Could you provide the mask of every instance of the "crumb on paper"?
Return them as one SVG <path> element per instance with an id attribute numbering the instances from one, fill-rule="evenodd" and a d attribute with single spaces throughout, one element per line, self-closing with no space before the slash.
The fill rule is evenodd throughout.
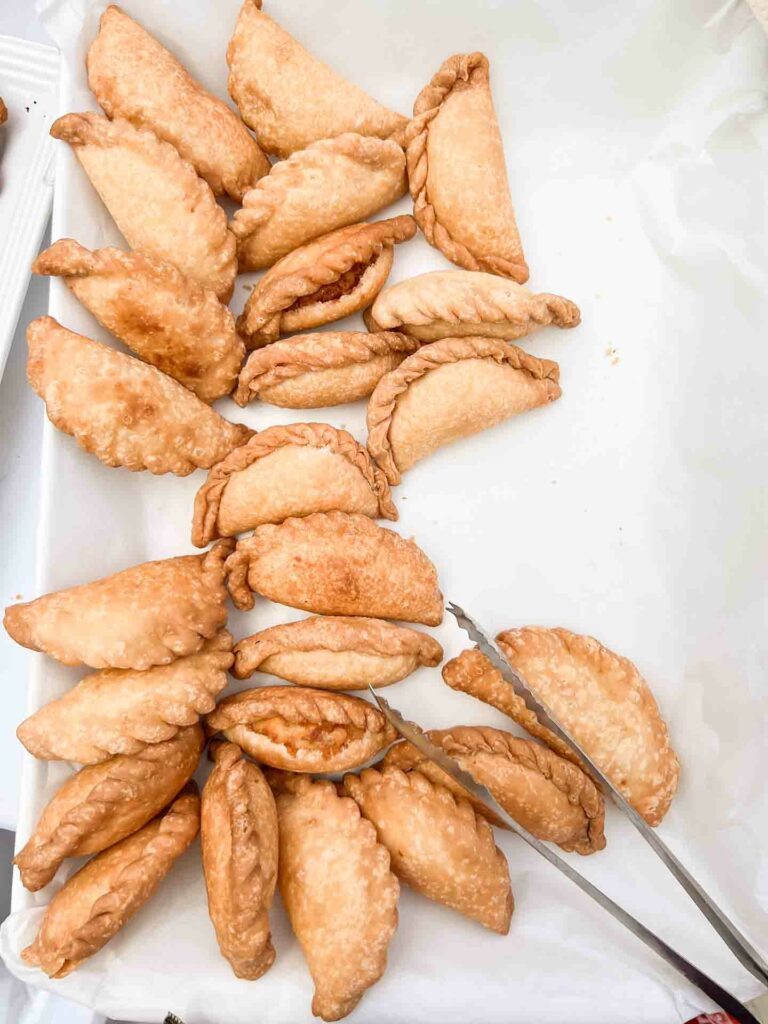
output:
<path id="1" fill-rule="evenodd" d="M 18 601 L 23 600 L 23 594 L 19 593 L 17 593 L 14 598 L 15 601 Z"/>
<path id="2" fill-rule="evenodd" d="M 605 355 L 609 358 L 611 365 L 618 365 L 621 360 L 615 347 L 610 346 L 605 349 Z"/>

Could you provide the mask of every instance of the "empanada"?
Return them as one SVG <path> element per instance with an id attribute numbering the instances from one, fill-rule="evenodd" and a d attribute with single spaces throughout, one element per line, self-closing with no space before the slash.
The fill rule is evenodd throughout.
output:
<path id="1" fill-rule="evenodd" d="M 216 697 L 227 685 L 227 669 L 233 664 L 232 637 L 223 629 L 218 635 L 206 642 L 199 652 L 163 665 L 140 671 L 124 669 L 105 669 L 87 676 L 60 698 L 43 706 L 17 728 L 17 736 L 28 751 L 39 759 L 72 761 L 83 764 L 97 764 L 117 754 L 134 755 L 150 745 L 171 739 L 184 727 L 196 724 L 200 716 L 214 710 Z"/>
<path id="2" fill-rule="evenodd" d="M 196 786 L 191 782 L 163 815 L 146 825 L 142 829 L 101 853 L 82 868 L 58 891 L 48 906 L 39 931 L 33 943 L 21 953 L 28 964 L 38 967 L 52 978 L 62 978 L 103 947 L 150 898 L 173 864 L 192 842 L 199 828 L 199 799 Z"/>
<path id="3" fill-rule="evenodd" d="M 273 601 L 320 614 L 339 615 L 360 615 L 438 625 L 443 619 L 443 600 L 434 566 L 416 544 L 358 514 L 331 512 L 290 519 L 278 526 L 268 524 L 258 527 L 250 537 L 240 540 L 226 564 L 230 593 L 239 609 L 248 609 L 254 605 L 252 590 Z"/>
<path id="4" fill-rule="evenodd" d="M 388 945 L 397 927 L 398 881 L 390 870 L 390 857 L 384 846 L 377 842 L 375 830 L 361 815 L 355 801 L 339 795 L 333 782 L 294 776 L 281 783 L 276 796 L 279 826 L 279 890 L 293 930 L 303 950 L 315 987 L 311 1012 L 327 1021 L 337 1021 L 352 1011 L 367 989 L 381 977 L 386 967 Z"/>
<path id="5" fill-rule="evenodd" d="M 99 113 L 68 113 L 56 120 L 50 130 L 51 136 L 69 143 L 121 232 L 131 247 L 174 264 L 183 273 L 213 291 L 225 303 L 231 296 L 237 271 L 236 240 L 228 229 L 226 214 L 216 202 L 211 189 L 172 145 L 159 139 L 152 131 L 135 128 L 121 117 L 111 121 Z"/>
<path id="6" fill-rule="evenodd" d="M 442 730 L 429 730 L 428 737 L 454 759 L 480 783 L 486 786 L 503 809 L 536 837 L 556 843 L 566 850 L 588 855 L 605 847 L 603 798 L 593 782 L 580 768 L 540 744 L 494 728 L 460 726 Z M 455 781 L 409 743 L 399 743 L 388 751 L 384 763 L 408 771 L 414 769 L 465 799 L 470 797 Z M 482 802 L 470 800 L 478 812 L 494 823 L 497 819 Z"/>
<path id="7" fill-rule="evenodd" d="M 364 817 L 374 824 L 379 841 L 390 851 L 392 869 L 398 877 L 424 896 L 443 904 L 501 934 L 508 932 L 514 904 L 506 858 L 495 845 L 491 825 L 478 815 L 468 801 L 456 798 L 448 789 L 431 781 L 416 770 L 405 773 L 394 767 L 366 769 L 359 776 L 346 775 L 343 782 L 344 791 L 356 801 Z"/>
<path id="8" fill-rule="evenodd" d="M 284 256 L 262 278 L 253 290 L 237 323 L 238 329 L 250 348 L 257 348 L 274 341 L 282 334 L 304 330 L 335 321 L 359 311 L 370 304 L 385 284 L 393 263 L 393 246 L 414 236 L 416 229 L 415 220 L 407 215 L 378 222 L 356 224 L 333 231 Z"/>
<path id="9" fill-rule="evenodd" d="M 5 610 L 4 627 L 16 642 L 30 649 L 40 651 L 67 665 L 85 664 L 94 668 L 115 667 L 141 670 L 197 652 L 227 621 L 225 576 L 223 562 L 233 548 L 233 541 L 219 541 L 209 552 L 143 563 L 87 584 L 50 593 L 30 602 L 13 605 Z"/>
<path id="10" fill-rule="evenodd" d="M 183 386 L 153 366 L 66 329 L 49 316 L 32 320 L 27 329 L 28 352 L 27 375 L 30 385 L 44 401 L 49 419 L 57 428 L 74 437 L 79 445 L 107 465 L 136 471 L 147 470 L 158 475 L 170 472 L 183 477 L 197 468 L 209 468 L 254 433 L 243 425 L 230 423 Z"/>
<path id="11" fill-rule="evenodd" d="M 247 754 L 263 764 L 294 772 L 338 772 L 360 766 L 394 741 L 396 733 L 378 709 L 358 697 L 315 689 L 286 686 L 268 686 L 244 691 L 224 699 L 206 717 L 206 727 L 210 733 L 222 732 L 227 739 L 241 747 Z"/>
<path id="12" fill-rule="evenodd" d="M 316 408 L 353 402 L 369 396 L 379 379 L 419 347 L 418 341 L 397 333 L 325 332 L 294 337 L 276 342 L 251 353 L 241 372 L 233 398 L 242 407 L 255 398 L 273 405 L 290 408 Z"/>
<path id="13" fill-rule="evenodd" d="M 534 357 L 513 345 L 493 338 L 458 337 L 444 339 L 424 346 L 408 357 L 395 369 L 381 378 L 369 400 L 367 414 L 369 451 L 384 471 L 391 485 L 399 483 L 403 472 L 442 446 L 484 430 L 520 413 L 549 403 L 560 397 L 559 368 L 555 362 Z"/>
<path id="14" fill-rule="evenodd" d="M 22 883 L 29 891 L 37 891 L 51 881 L 62 862 L 69 857 L 98 853 L 136 831 L 163 809 L 189 780 L 196 769 L 204 743 L 203 729 L 197 724 L 182 729 L 169 740 L 145 747 L 135 754 L 115 756 L 99 764 L 84 767 L 65 782 L 46 806 L 30 838 L 14 859 L 20 873 Z"/>
<path id="15" fill-rule="evenodd" d="M 235 648 L 235 663 L 231 673 L 243 680 L 257 671 L 273 675 L 298 685 L 331 690 L 352 690 L 386 686 L 403 679 L 420 666 L 437 666 L 443 658 L 443 650 L 439 643 L 426 633 L 374 618 L 329 616 L 309 618 L 272 627 L 240 640 Z"/>
<path id="16" fill-rule="evenodd" d="M 268 152 L 285 157 L 315 141 L 354 131 L 363 135 L 402 140 L 407 119 L 381 105 L 309 53 L 289 34 L 263 12 L 261 0 L 244 0 L 227 53 L 229 72 L 228 88 L 244 120 L 256 133 L 260 143 Z"/>
<path id="17" fill-rule="evenodd" d="M 529 276 L 512 206 L 502 140 L 490 91 L 488 59 L 480 52 L 460 54 L 448 58 L 415 100 L 413 117 L 406 132 L 409 185 L 414 202 L 414 215 L 429 243 L 438 248 L 452 262 L 469 270 L 490 272 L 524 283 Z"/>
<path id="18" fill-rule="evenodd" d="M 212 752 L 216 764 L 203 789 L 201 805 L 201 848 L 209 911 L 222 955 L 229 961 L 237 977 L 252 980 L 262 977 L 275 960 L 275 951 L 270 938 L 269 912 L 276 885 L 278 861 L 278 824 L 274 796 L 259 767 L 242 757 L 240 749 L 233 744 L 214 744 Z"/>
<path id="19" fill-rule="evenodd" d="M 573 302 L 560 296 L 549 294 L 535 294 L 515 282 L 488 273 L 450 270 L 429 272 L 397 283 L 383 290 L 365 316 L 366 324 L 371 331 L 396 330 L 424 342 L 438 340 L 446 337 L 479 336 L 510 340 L 518 339 L 543 326 L 552 325 L 563 328 L 576 327 L 580 321 L 580 311 Z"/>
<path id="20" fill-rule="evenodd" d="M 397 515 L 385 477 L 368 453 L 348 432 L 321 423 L 301 423 L 268 428 L 250 439 L 247 444 L 232 451 L 224 460 L 213 467 L 195 499 L 192 542 L 201 548 L 220 536 L 231 536 L 264 523 L 279 523 L 289 517 L 336 510 L 395 520 Z"/>
<path id="21" fill-rule="evenodd" d="M 333 138 L 315 142 L 279 163 L 244 196 L 241 209 L 236 212 L 230 225 L 231 232 L 236 236 L 240 271 L 255 270 L 270 266 L 283 256 L 309 241 L 334 230 L 363 220 L 398 199 L 406 189 L 405 154 L 395 142 L 346 133 Z"/>
<path id="22" fill-rule="evenodd" d="M 227 105 L 203 88 L 162 44 L 117 6 L 111 4 L 101 16 L 99 32 L 89 49 L 86 62 L 89 86 L 108 117 L 123 117 L 137 127 L 151 129 L 157 136 L 174 145 L 182 157 L 189 161 L 217 196 L 225 192 L 238 201 L 253 184 L 270 170 L 270 163 L 241 121 Z"/>
<path id="23" fill-rule="evenodd" d="M 7 107 L 1 96 L 0 96 L 0 125 L 3 125 L 7 120 L 8 116 L 8 112 Z"/>

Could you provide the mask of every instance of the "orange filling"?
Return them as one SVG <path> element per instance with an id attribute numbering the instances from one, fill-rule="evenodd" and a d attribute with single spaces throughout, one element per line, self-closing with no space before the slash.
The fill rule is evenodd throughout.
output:
<path id="1" fill-rule="evenodd" d="M 282 746 L 290 753 L 294 755 L 306 747 L 321 746 L 325 752 L 332 754 L 339 751 L 363 735 L 363 730 L 351 725 L 341 725 L 328 722 L 307 724 L 289 723 L 279 716 L 269 718 L 249 723 L 250 728 L 266 737 L 275 744 Z"/>
<path id="2" fill-rule="evenodd" d="M 291 312 L 319 302 L 333 302 L 354 291 L 366 271 L 376 262 L 376 258 L 368 262 L 359 262 L 354 264 L 335 281 L 306 296 L 297 299 L 283 312 Z"/>

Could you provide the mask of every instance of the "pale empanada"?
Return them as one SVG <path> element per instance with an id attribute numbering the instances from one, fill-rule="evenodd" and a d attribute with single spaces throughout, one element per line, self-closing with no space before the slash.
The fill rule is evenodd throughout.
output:
<path id="1" fill-rule="evenodd" d="M 111 121 L 100 113 L 68 113 L 55 121 L 50 130 L 53 137 L 69 143 L 121 232 L 131 247 L 174 264 L 186 275 L 212 290 L 225 302 L 231 297 L 237 268 L 235 239 L 228 229 L 225 211 L 217 204 L 209 186 L 171 144 L 161 140 L 152 131 L 136 128 L 121 117 Z"/>
<path id="2" fill-rule="evenodd" d="M 543 326 L 552 325 L 563 328 L 576 327 L 580 321 L 580 311 L 573 302 L 558 295 L 533 293 L 521 285 L 493 274 L 469 271 L 432 271 L 403 281 L 382 290 L 365 316 L 366 324 L 371 331 L 396 330 L 424 342 L 465 335 L 491 337 L 506 340 L 518 339 Z"/>
<path id="3" fill-rule="evenodd" d="M 268 686 L 244 691 L 224 699 L 205 719 L 209 733 L 222 732 L 227 739 L 241 747 L 247 754 L 263 764 L 293 772 L 338 772 L 360 766 L 394 741 L 396 734 L 379 710 L 366 701 L 350 695 L 290 686 Z"/>
<path id="4" fill-rule="evenodd" d="M 380 978 L 386 967 L 388 945 L 397 927 L 398 881 L 391 872 L 389 852 L 377 841 L 375 830 L 361 815 L 355 801 L 339 795 L 333 783 L 327 780 L 312 781 L 308 776 L 294 776 L 280 782 L 276 798 L 279 826 L 279 889 L 294 932 L 301 945 L 316 988 L 311 1012 L 329 1022 L 350 1014 L 368 988 Z"/>
<path id="5" fill-rule="evenodd" d="M 58 891 L 48 906 L 39 931 L 33 943 L 23 951 L 22 957 L 28 964 L 38 967 L 52 978 L 62 978 L 103 947 L 150 898 L 173 864 L 192 842 L 199 829 L 199 798 L 195 784 L 191 782 L 163 815 L 146 825 L 142 829 L 101 853 L 82 868 Z"/>
<path id="6" fill-rule="evenodd" d="M 89 86 L 108 117 L 123 117 L 137 127 L 151 129 L 162 139 L 174 145 L 182 157 L 189 161 L 217 196 L 225 192 L 238 201 L 253 184 L 270 170 L 270 163 L 241 121 L 227 105 L 203 88 L 162 44 L 117 6 L 111 4 L 101 16 L 99 32 L 89 50 L 86 61 Z"/>
<path id="7" fill-rule="evenodd" d="M 401 216 L 379 222 L 356 224 L 336 230 L 286 255 L 269 270 L 254 288 L 237 323 L 238 329 L 250 348 L 257 348 L 274 341 L 282 334 L 305 330 L 341 319 L 368 306 L 386 283 L 393 261 L 393 245 L 413 237 L 417 228 L 413 217 Z"/>
<path id="8" fill-rule="evenodd" d="M 197 652 L 227 621 L 224 560 L 233 547 L 232 541 L 220 541 L 209 552 L 143 563 L 87 584 L 50 593 L 30 602 L 13 605 L 5 610 L 4 627 L 16 642 L 28 648 L 43 652 L 65 664 L 74 665 L 82 663 L 94 668 L 115 667 L 141 670 Z"/>
<path id="9" fill-rule="evenodd" d="M 18 726 L 17 736 L 28 751 L 39 759 L 72 761 L 83 764 L 97 764 L 117 754 L 134 755 L 146 747 L 172 738 L 184 727 L 196 724 L 200 716 L 214 710 L 216 697 L 227 684 L 227 670 L 233 663 L 231 635 L 224 630 L 205 644 L 199 652 L 163 665 L 140 671 L 125 669 L 104 669 L 86 677 L 60 698 L 46 704 Z"/>
<path id="10" fill-rule="evenodd" d="M 51 881 L 61 863 L 69 857 L 99 853 L 142 827 L 169 803 L 191 777 L 197 766 L 204 743 L 203 730 L 196 724 L 182 729 L 169 740 L 148 746 L 133 755 L 119 755 L 101 763 L 83 768 L 65 782 L 45 808 L 30 838 L 14 859 L 20 873 L 22 883 L 29 891 L 37 891 Z"/>
<path id="11" fill-rule="evenodd" d="M 331 512 L 290 519 L 278 526 L 268 524 L 258 527 L 250 537 L 240 540 L 226 564 L 230 592 L 236 605 L 244 610 L 253 606 L 253 591 L 273 601 L 320 614 L 339 615 L 360 615 L 438 625 L 443 619 L 443 600 L 434 566 L 416 544 L 358 514 Z"/>
<path id="12" fill-rule="evenodd" d="M 381 770 L 366 769 L 359 776 L 349 775 L 344 777 L 344 791 L 357 802 L 364 817 L 373 823 L 380 842 L 389 850 L 394 873 L 422 895 L 445 905 L 501 934 L 508 932 L 514 904 L 506 858 L 495 845 L 491 825 L 478 815 L 468 801 L 456 798 L 448 789 L 431 781 L 416 770 L 405 773 L 394 767 L 385 767 Z"/>
<path id="13" fill-rule="evenodd" d="M 257 671 L 273 675 L 298 685 L 331 690 L 352 690 L 386 686 L 403 679 L 420 666 L 437 666 L 443 658 L 443 649 L 435 639 L 417 630 L 373 618 L 328 616 L 309 618 L 272 627 L 240 640 L 235 648 L 235 663 L 231 673 L 243 680 Z"/>
<path id="14" fill-rule="evenodd" d="M 278 824 L 274 796 L 259 767 L 244 758 L 236 744 L 214 744 L 212 752 L 216 764 L 203 789 L 201 805 L 201 848 L 209 911 L 222 955 L 229 961 L 237 977 L 252 980 L 262 977 L 275 960 L 275 951 L 270 938 L 269 911 L 276 887 L 278 860 Z"/>
<path id="15" fill-rule="evenodd" d="M 247 444 L 232 451 L 224 460 L 213 467 L 195 499 L 192 540 L 196 546 L 203 547 L 216 537 L 231 536 L 265 523 L 279 523 L 289 517 L 336 510 L 395 520 L 398 516 L 384 475 L 365 450 L 348 432 L 321 423 L 301 423 L 268 428 L 250 439 Z"/>
<path id="16" fill-rule="evenodd" d="M 536 837 L 556 843 L 568 851 L 590 854 L 605 847 L 603 798 L 593 782 L 581 769 L 540 744 L 494 728 L 461 726 L 448 729 L 429 731 L 427 735 L 480 783 L 486 786 L 503 809 Z M 434 782 L 441 784 L 460 797 L 469 798 L 466 792 L 450 777 L 409 743 L 399 743 L 388 751 L 383 764 L 393 765 L 405 771 L 416 769 Z M 471 801 L 479 813 L 496 822 L 484 803 Z"/>
<path id="17" fill-rule="evenodd" d="M 393 141 L 346 133 L 314 143 L 279 163 L 244 196 L 241 209 L 236 212 L 230 226 L 238 241 L 239 270 L 254 270 L 270 266 L 287 253 L 328 232 L 361 221 L 398 199 L 406 189 L 405 157 L 401 148 Z"/>
<path id="18" fill-rule="evenodd" d="M 209 468 L 254 433 L 248 428 L 224 419 L 181 384 L 149 364 L 68 330 L 48 316 L 31 321 L 27 329 L 28 353 L 27 375 L 30 385 L 44 401 L 49 419 L 57 428 L 74 437 L 79 445 L 108 466 L 185 476 L 197 468 Z"/>
<path id="19" fill-rule="evenodd" d="M 265 151 L 285 157 L 315 141 L 355 131 L 367 136 L 402 139 L 407 119 L 381 105 L 306 51 L 295 39 L 262 11 L 262 0 L 244 0 L 227 53 L 229 72 L 228 88 L 245 122 L 252 127 Z"/>
<path id="20" fill-rule="evenodd" d="M 419 347 L 418 341 L 395 332 L 387 332 L 366 334 L 357 332 L 325 332 L 295 337 L 275 342 L 251 353 L 240 374 L 238 385 L 233 398 L 242 407 L 255 398 L 273 405 L 290 408 L 316 408 L 353 402 L 369 396 L 379 379 Z"/>
<path id="21" fill-rule="evenodd" d="M 513 345 L 493 338 L 457 337 L 444 339 L 424 346 L 408 357 L 395 369 L 381 378 L 369 400 L 367 414 L 369 451 L 384 471 L 391 485 L 399 483 L 403 472 L 440 447 L 458 439 L 475 434 L 520 413 L 549 403 L 560 397 L 559 368 L 555 362 L 537 359 Z"/>
<path id="22" fill-rule="evenodd" d="M 490 89 L 488 59 L 481 53 L 458 54 L 447 59 L 415 101 L 413 118 L 406 132 L 409 185 L 414 202 L 414 215 L 429 243 L 441 250 L 449 260 L 469 270 L 490 272 L 524 283 L 529 277 L 511 200 L 503 147 Z"/>

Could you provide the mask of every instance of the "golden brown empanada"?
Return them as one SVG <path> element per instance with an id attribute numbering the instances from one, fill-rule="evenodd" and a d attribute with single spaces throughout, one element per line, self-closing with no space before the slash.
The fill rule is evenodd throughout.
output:
<path id="1" fill-rule="evenodd" d="M 358 514 L 331 512 L 290 519 L 278 526 L 268 524 L 258 527 L 250 537 L 240 540 L 226 564 L 230 593 L 238 608 L 247 609 L 253 606 L 252 590 L 273 601 L 320 614 L 339 615 L 360 615 L 439 625 L 443 616 L 443 600 L 434 566 L 416 544 Z"/>
<path id="2" fill-rule="evenodd" d="M 22 883 L 29 891 L 37 891 L 50 882 L 61 864 L 68 857 L 98 853 L 136 831 L 163 809 L 189 780 L 196 769 L 204 743 L 203 730 L 196 724 L 182 729 L 167 741 L 149 745 L 133 755 L 119 755 L 101 763 L 83 768 L 65 782 L 46 806 L 30 838 L 13 860 L 19 869 Z"/>
<path id="3" fill-rule="evenodd" d="M 192 842 L 199 828 L 199 798 L 195 784 L 190 782 L 166 812 L 137 832 L 101 853 L 82 868 L 58 891 L 48 906 L 39 931 L 33 943 L 21 953 L 28 964 L 38 967 L 52 978 L 62 978 L 103 947 L 150 898 L 173 864 Z"/>
<path id="4" fill-rule="evenodd" d="M 443 658 L 443 649 L 437 641 L 420 631 L 374 618 L 329 616 L 309 618 L 272 627 L 240 640 L 235 648 L 235 663 L 231 673 L 243 680 L 257 671 L 276 676 L 298 685 L 331 690 L 352 690 L 386 686 L 403 679 L 420 666 L 437 666 Z"/>
<path id="5" fill-rule="evenodd" d="M 216 696 L 227 686 L 227 670 L 233 663 L 231 635 L 224 629 L 197 653 L 164 665 L 141 671 L 122 669 L 105 669 L 86 677 L 60 698 L 43 706 L 17 728 L 17 736 L 27 750 L 39 759 L 72 761 L 83 764 L 97 764 L 116 754 L 134 755 L 149 745 L 170 739 L 186 726 L 194 725 L 202 715 L 213 710 Z"/>
<path id="6" fill-rule="evenodd" d="M 205 719 L 209 733 L 222 732 L 228 740 L 239 745 L 247 754 L 263 764 L 294 772 L 331 772 L 344 771 L 363 764 L 396 739 L 396 733 L 378 709 L 358 697 L 315 689 L 286 686 L 268 686 L 244 691 L 224 699 Z"/>
<path id="7" fill-rule="evenodd" d="M 279 826 L 279 889 L 293 930 L 302 947 L 316 988 L 311 1012 L 329 1022 L 341 1019 L 352 1011 L 366 990 L 381 977 L 386 967 L 387 948 L 397 926 L 398 881 L 390 870 L 390 854 L 376 839 L 375 829 L 362 818 L 355 802 L 340 795 L 332 782 L 299 775 L 280 780 L 276 798 Z"/>
<path id="8" fill-rule="evenodd" d="M 504 340 L 518 339 L 543 326 L 552 325 L 563 328 L 571 328 L 580 324 L 579 308 L 569 300 L 553 294 L 536 294 L 519 284 L 492 274 L 469 271 L 430 271 L 383 289 L 365 316 L 366 325 L 373 331 L 396 330 L 424 342 L 448 337 L 475 336 L 493 337 Z"/>
<path id="9" fill-rule="evenodd" d="M 329 233 L 286 255 L 269 270 L 254 288 L 237 323 L 238 329 L 250 348 L 256 348 L 275 341 L 282 333 L 291 333 L 325 324 L 355 313 L 369 305 L 385 284 L 393 262 L 393 246 L 414 236 L 416 229 L 415 220 L 407 215 L 378 222 L 355 224 Z"/>
<path id="10" fill-rule="evenodd" d="M 276 886 L 278 862 L 278 824 L 274 796 L 259 767 L 244 758 L 236 744 L 214 744 L 212 752 L 216 764 L 203 789 L 201 805 L 201 848 L 209 911 L 222 955 L 229 961 L 237 977 L 252 980 L 260 978 L 275 961 L 275 951 L 270 938 L 269 911 Z"/>
<path id="11" fill-rule="evenodd" d="M 211 189 L 172 145 L 159 139 L 152 131 L 135 128 L 121 117 L 111 121 L 99 113 L 68 113 L 56 120 L 50 130 L 51 136 L 69 143 L 121 232 L 131 247 L 174 264 L 183 273 L 213 291 L 225 303 L 231 297 L 237 268 L 235 237 L 228 231 L 225 211 L 216 203 Z"/>
<path id="12" fill-rule="evenodd" d="M 251 353 L 240 374 L 238 385 L 233 398 L 242 407 L 255 398 L 273 405 L 290 408 L 316 408 L 353 402 L 370 395 L 379 379 L 419 347 L 418 341 L 397 333 L 324 332 L 295 337 L 275 342 Z"/>
<path id="13" fill-rule="evenodd" d="M 0 96 L 0 125 L 2 125 L 7 121 L 8 115 L 7 107 L 5 103 Z"/>
<path id="14" fill-rule="evenodd" d="M 30 649 L 40 651 L 67 665 L 85 664 L 94 668 L 115 667 L 141 670 L 197 652 L 227 621 L 224 560 L 234 547 L 232 541 L 219 541 L 207 552 L 143 563 L 87 584 L 50 593 L 30 602 L 13 605 L 5 610 L 4 627 L 16 642 Z"/>
<path id="15" fill-rule="evenodd" d="M 548 360 L 539 360 L 513 345 L 493 338 L 458 337 L 444 339 L 424 346 L 408 357 L 395 369 L 381 378 L 369 400 L 367 414 L 369 451 L 384 471 L 391 485 L 399 483 L 403 472 L 445 444 L 477 433 L 520 413 L 550 403 L 561 396 L 558 364 Z"/>
<path id="16" fill-rule="evenodd" d="M 343 782 L 344 791 L 356 801 L 364 817 L 374 824 L 379 841 L 390 851 L 392 869 L 398 877 L 424 896 L 443 904 L 501 934 L 508 932 L 514 904 L 506 858 L 494 843 L 492 829 L 486 820 L 478 815 L 468 801 L 456 798 L 448 789 L 431 781 L 416 770 L 405 773 L 394 767 L 385 767 L 381 770 L 365 769 L 359 776 L 346 775 Z"/>
<path id="17" fill-rule="evenodd" d="M 413 117 L 406 132 L 409 185 L 414 202 L 414 215 L 428 242 L 442 251 L 449 260 L 469 270 L 490 272 L 524 283 L 529 277 L 511 200 L 503 147 L 490 89 L 488 59 L 480 52 L 460 54 L 448 58 L 415 100 Z"/>
<path id="18" fill-rule="evenodd" d="M 136 471 L 147 470 L 158 475 L 171 472 L 183 477 L 197 468 L 209 468 L 254 433 L 247 427 L 227 421 L 183 386 L 153 366 L 66 329 L 50 316 L 32 320 L 27 329 L 28 352 L 27 375 L 30 385 L 45 402 L 48 417 L 57 428 L 74 437 L 79 445 L 107 465 Z"/>
<path id="19" fill-rule="evenodd" d="M 283 256 L 310 241 L 336 229 L 361 221 L 398 199 L 406 189 L 405 155 L 396 142 L 346 133 L 316 142 L 279 163 L 244 196 L 241 209 L 236 212 L 229 228 L 238 240 L 238 257 L 240 270 L 255 270 L 270 266 Z"/>
<path id="20" fill-rule="evenodd" d="M 250 439 L 247 444 L 234 450 L 211 470 L 205 483 L 196 495 L 191 541 L 200 548 L 219 536 L 231 536 L 264 523 L 278 523 L 292 516 L 303 516 L 314 512 L 339 510 L 395 520 L 397 515 L 385 477 L 368 453 L 348 432 L 321 423 L 301 423 L 268 428 Z"/>
<path id="21" fill-rule="evenodd" d="M 258 179 L 269 172 L 270 163 L 241 121 L 228 106 L 203 88 L 162 44 L 117 6 L 111 4 L 101 16 L 99 32 L 89 50 L 86 61 L 89 85 L 101 107 L 109 117 L 125 118 L 138 128 L 148 128 L 175 147 L 183 158 L 189 161 L 217 196 L 225 192 L 238 201 Z"/>

